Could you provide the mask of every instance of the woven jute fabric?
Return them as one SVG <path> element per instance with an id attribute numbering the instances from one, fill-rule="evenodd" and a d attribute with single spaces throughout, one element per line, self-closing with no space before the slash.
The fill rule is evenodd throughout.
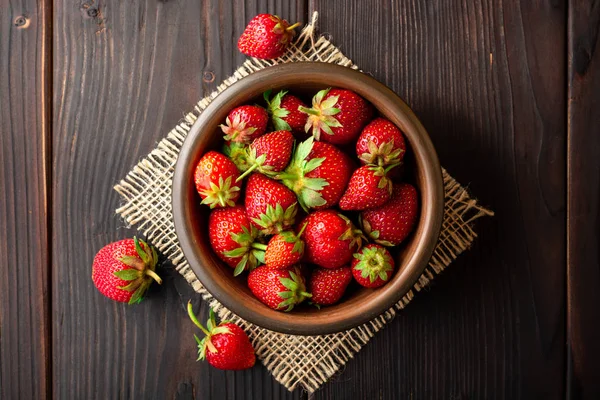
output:
<path id="1" fill-rule="evenodd" d="M 403 308 L 407 305 L 420 290 L 451 264 L 456 257 L 470 246 L 476 236 L 471 225 L 474 220 L 491 212 L 479 206 L 469 193 L 443 169 L 443 177 L 445 188 L 445 213 L 439 241 L 427 268 L 412 289 L 395 305 L 378 317 L 363 325 L 345 332 L 320 336 L 295 336 L 273 332 L 244 321 L 224 307 L 207 292 L 190 267 L 182 252 L 174 229 L 171 201 L 171 184 L 178 153 L 193 123 L 207 106 L 219 93 L 238 80 L 254 72 L 276 64 L 303 61 L 315 61 L 333 63 L 351 68 L 359 69 L 324 37 L 315 37 L 316 12 L 310 24 L 306 26 L 286 54 L 279 59 L 270 61 L 249 59 L 218 87 L 216 91 L 198 102 L 194 109 L 166 136 L 150 154 L 136 165 L 133 169 L 114 189 L 122 196 L 123 203 L 116 211 L 130 225 L 135 225 L 164 254 L 172 261 L 178 271 L 220 316 L 242 326 L 248 334 L 253 344 L 258 358 L 280 383 L 290 390 L 300 387 L 309 392 L 315 391 L 334 374 Z"/>

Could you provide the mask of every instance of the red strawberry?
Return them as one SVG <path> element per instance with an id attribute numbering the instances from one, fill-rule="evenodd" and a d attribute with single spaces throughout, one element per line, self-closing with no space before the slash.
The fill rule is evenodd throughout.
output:
<path id="1" fill-rule="evenodd" d="M 350 178 L 353 168 L 352 162 L 347 155 L 336 147 L 327 143 L 315 142 L 312 137 L 297 146 L 289 166 L 283 173 L 278 175 L 276 179 L 281 179 L 285 185 L 294 191 L 298 197 L 298 201 L 304 210 L 329 208 L 337 204 L 343 193 Z"/>
<path id="2" fill-rule="evenodd" d="M 307 119 L 307 114 L 299 110 L 300 107 L 306 107 L 303 101 L 297 97 L 289 94 L 285 91 L 281 91 L 278 93 L 270 100 L 271 89 L 263 94 L 268 106 L 267 110 L 271 117 L 275 129 L 280 130 L 286 130 L 291 131 L 301 137 L 306 137 L 304 129 Z"/>
<path id="3" fill-rule="evenodd" d="M 95 256 L 92 267 L 92 279 L 96 287 L 102 294 L 110 299 L 131 304 L 140 303 L 146 291 L 154 280 L 161 284 L 162 280 L 155 272 L 158 257 L 155 248 L 134 237 L 134 239 L 126 239 L 111 243 L 102 248 Z"/>
<path id="4" fill-rule="evenodd" d="M 247 215 L 253 225 L 266 234 L 274 234 L 285 230 L 294 225 L 297 209 L 297 199 L 293 192 L 280 183 L 259 173 L 254 173 L 248 179 L 246 187 L 245 204 Z"/>
<path id="5" fill-rule="evenodd" d="M 366 234 L 376 242 L 385 246 L 394 246 L 400 244 L 411 232 L 417 220 L 418 216 L 419 201 L 416 189 L 410 184 L 403 183 L 393 185 L 393 191 L 391 199 L 381 207 L 363 211 L 360 215 L 361 224 Z"/>
<path id="6" fill-rule="evenodd" d="M 374 288 L 382 286 L 390 279 L 394 270 L 395 264 L 388 250 L 377 244 L 368 244 L 355 254 L 351 265 L 352 269 L 352 273 L 356 281 L 361 285 L 368 288 Z"/>
<path id="7" fill-rule="evenodd" d="M 294 231 L 285 231 L 272 237 L 265 249 L 265 265 L 270 268 L 282 269 L 290 267 L 295 264 L 299 263 L 304 254 L 304 249 L 305 245 L 301 237 L 306 226 L 305 224 L 297 235 Z"/>
<path id="8" fill-rule="evenodd" d="M 228 158 L 224 155 L 215 151 L 210 151 L 201 158 L 196 167 L 194 179 L 197 191 L 202 199 L 202 204 L 208 204 L 210 208 L 234 206 L 240 194 L 240 184 L 236 182 L 239 175 L 239 171 L 235 164 Z"/>
<path id="9" fill-rule="evenodd" d="M 351 268 L 345 266 L 334 269 L 315 268 L 312 272 L 308 285 L 309 291 L 312 295 L 311 302 L 320 305 L 331 305 L 337 303 L 343 295 L 352 278 L 352 273 Z"/>
<path id="10" fill-rule="evenodd" d="M 357 169 L 351 177 L 346 190 L 339 203 L 339 207 L 343 210 L 362 210 L 381 206 L 389 200 L 392 190 L 392 182 L 387 176 L 387 171 L 382 167 L 365 165 Z M 393 166 L 388 167 L 393 169 Z"/>
<path id="11" fill-rule="evenodd" d="M 291 311 L 295 305 L 299 304 L 307 298 L 312 296 L 306 292 L 305 281 L 298 266 L 286 269 L 275 269 L 262 266 L 252 270 L 248 276 L 248 286 L 254 295 L 263 303 L 276 310 Z"/>
<path id="12" fill-rule="evenodd" d="M 253 347 L 247 335 L 239 326 L 229 322 L 221 322 L 217 326 L 214 311 L 210 309 L 210 315 L 206 328 L 199 322 L 193 311 L 192 305 L 189 301 L 187 308 L 189 317 L 196 326 L 201 329 L 206 336 L 201 340 L 194 333 L 194 337 L 198 345 L 198 360 L 202 360 L 207 359 L 210 365 L 216 368 L 224 370 L 242 370 L 250 368 L 255 365 L 255 355 Z"/>
<path id="13" fill-rule="evenodd" d="M 402 160 L 406 151 L 406 146 L 404 138 L 400 129 L 395 126 L 392 122 L 384 118 L 376 118 L 364 128 L 357 141 L 356 146 L 356 152 L 362 164 L 372 164 L 385 167 L 395 164 L 399 164 Z"/>
<path id="14" fill-rule="evenodd" d="M 312 134 L 317 141 L 320 140 L 336 144 L 346 144 L 355 141 L 361 130 L 371 118 L 373 114 L 373 107 L 357 94 L 349 90 L 341 89 L 326 89 L 319 92 L 313 97 L 312 104 L 312 108 L 303 107 L 299 109 L 309 115 L 305 127 L 306 132 L 312 130 Z"/>
<path id="15" fill-rule="evenodd" d="M 289 163 L 293 151 L 294 139 L 293 135 L 289 131 L 281 130 L 266 134 L 254 140 L 249 147 L 248 152 L 247 161 L 250 166 L 238 179 L 238 181 L 242 179 L 256 169 L 265 174 L 271 175 L 273 173 L 282 171 Z"/>
<path id="16" fill-rule="evenodd" d="M 305 260 L 309 262 L 325 268 L 337 268 L 349 263 L 352 259 L 352 255 L 360 246 L 363 236 L 361 231 L 354 226 L 350 220 L 341 214 L 334 210 L 322 210 L 308 215 L 302 224 L 306 225 L 303 237 L 305 242 Z"/>
<path id="17" fill-rule="evenodd" d="M 290 26 L 288 22 L 276 16 L 268 14 L 259 14 L 252 19 L 247 26 L 238 41 L 238 48 L 242 53 L 252 57 L 263 59 L 273 59 L 282 56 L 285 52 L 295 34 L 294 29 L 301 24 L 297 23 Z"/>
<path id="18" fill-rule="evenodd" d="M 245 208 L 238 204 L 238 206 L 215 210 L 211 212 L 208 223 L 209 233 L 209 241 L 213 249 L 219 258 L 232 268 L 235 268 L 234 275 L 237 276 L 245 270 L 255 268 L 263 258 L 262 244 L 255 242 L 258 233 L 256 229 L 250 222 L 246 214 Z"/>
<path id="19" fill-rule="evenodd" d="M 242 105 L 230 111 L 226 119 L 226 125 L 221 125 L 221 130 L 225 133 L 224 140 L 243 143 L 249 143 L 253 140 L 261 136 L 265 133 L 269 118 L 265 109 L 259 106 L 247 105 Z"/>

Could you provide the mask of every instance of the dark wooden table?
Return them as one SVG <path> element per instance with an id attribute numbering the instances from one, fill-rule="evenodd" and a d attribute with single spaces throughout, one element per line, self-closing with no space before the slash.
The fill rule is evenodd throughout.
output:
<path id="1" fill-rule="evenodd" d="M 245 59 L 234 46 L 247 21 L 257 13 L 268 12 L 306 23 L 313 10 L 320 11 L 319 28 L 362 68 L 403 96 L 427 127 L 444 166 L 497 215 L 476 224 L 480 236 L 470 252 L 463 255 L 345 367 L 342 372 L 313 396 L 318 399 L 367 399 L 600 398 L 600 268 L 599 264 L 600 218 L 600 5 L 595 1 L 408 0 L 362 1 L 323 0 L 297 1 L 135 0 L 121 1 L 2 0 L 0 10 L 0 399 L 72 398 L 76 399 L 307 398 L 306 393 L 285 391 L 260 364 L 246 372 L 221 372 L 195 360 L 194 330 L 183 309 L 189 297 L 201 302 L 177 272 L 166 267 L 164 284 L 135 308 L 113 303 L 98 295 L 90 278 L 92 257 L 104 244 L 133 234 L 113 212 L 120 202 L 112 188 L 200 98 L 209 93 Z"/>

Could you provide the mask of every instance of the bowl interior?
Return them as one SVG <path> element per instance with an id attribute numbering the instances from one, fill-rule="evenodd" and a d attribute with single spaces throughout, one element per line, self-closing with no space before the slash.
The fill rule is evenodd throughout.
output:
<path id="1" fill-rule="evenodd" d="M 220 94 L 201 115 L 188 135 L 177 163 L 173 187 L 173 208 L 176 231 L 186 257 L 197 276 L 211 294 L 227 307 L 246 320 L 269 329 L 292 334 L 323 334 L 345 330 L 372 319 L 401 299 L 422 272 L 430 257 L 438 237 L 443 209 L 443 192 L 440 169 L 435 152 L 424 129 L 411 111 L 394 93 L 370 77 L 347 68 L 317 63 L 279 65 L 253 74 L 241 80 Z M 319 309 L 307 306 L 299 307 L 288 313 L 271 310 L 256 299 L 245 284 L 246 273 L 237 278 L 232 276 L 232 269 L 220 261 L 210 248 L 207 224 L 209 209 L 201 204 L 193 183 L 194 167 L 202 155 L 210 149 L 222 149 L 222 135 L 219 125 L 224 121 L 229 110 L 241 104 L 262 104 L 262 93 L 269 88 L 276 92 L 284 88 L 300 96 L 309 104 L 312 96 L 319 90 L 333 86 L 354 90 L 375 106 L 380 114 L 395 123 L 404 132 L 409 147 L 404 170 L 405 179 L 417 187 L 420 197 L 420 216 L 415 230 L 396 253 L 397 270 L 388 284 L 378 289 L 366 289 L 353 285 L 339 304 Z"/>

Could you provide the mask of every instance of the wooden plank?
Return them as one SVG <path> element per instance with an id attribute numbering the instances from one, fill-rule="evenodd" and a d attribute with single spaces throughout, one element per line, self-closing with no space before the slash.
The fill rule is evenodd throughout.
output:
<path id="1" fill-rule="evenodd" d="M 600 115 L 597 108 L 600 103 L 600 42 L 598 38 L 600 31 L 600 7 L 592 1 L 577 0 L 569 2 L 568 41 L 569 60 L 568 69 L 568 215 L 568 276 L 567 299 L 568 373 L 568 397 L 574 399 L 600 399 L 600 381 L 598 377 L 597 361 L 600 356 L 600 308 L 600 257 L 598 251 L 600 240 L 600 215 L 599 211 L 600 197 Z"/>
<path id="2" fill-rule="evenodd" d="M 565 391 L 565 258 L 566 104 L 565 71 L 566 5 L 564 1 L 524 2 L 491 0 L 463 1 L 402 1 L 356 2 L 311 0 L 308 9 L 320 11 L 319 27 L 360 67 L 395 90 L 413 107 L 432 137 L 443 165 L 461 182 L 468 185 L 481 202 L 496 211 L 497 217 L 479 222 L 477 230 L 480 235 L 471 251 L 463 255 L 442 275 L 346 366 L 342 374 L 316 394 L 315 398 L 563 398 Z"/>
<path id="3" fill-rule="evenodd" d="M 132 307 L 113 303 L 97 294 L 90 277 L 93 255 L 105 244 L 132 234 L 114 214 L 120 200 L 112 188 L 178 121 L 202 97 L 208 94 L 244 60 L 234 47 L 248 19 L 260 12 L 270 12 L 305 22 L 306 3 L 290 1 L 135 1 L 98 1 L 76 2 L 56 0 L 54 6 L 54 168 L 55 174 L 53 256 L 53 393 L 56 398 L 108 399 L 119 398 L 254 398 L 298 398 L 298 393 L 290 394 L 259 365 L 250 371 L 237 373 L 219 371 L 196 361 L 196 346 L 192 336 L 195 330 L 187 317 L 185 305 L 190 298 L 194 299 L 203 319 L 208 310 L 187 284 L 173 270 L 166 268 L 164 286 L 155 289 L 142 304 Z"/>
<path id="4" fill-rule="evenodd" d="M 48 111 L 51 105 L 48 93 L 51 63 L 49 56 L 49 2 L 21 0 L 0 7 L 0 239 L 0 398 L 6 399 L 15 398 L 46 399 L 49 393 L 49 315 L 48 282 L 49 270 L 47 201 L 48 177 L 47 161 L 49 132 Z"/>

